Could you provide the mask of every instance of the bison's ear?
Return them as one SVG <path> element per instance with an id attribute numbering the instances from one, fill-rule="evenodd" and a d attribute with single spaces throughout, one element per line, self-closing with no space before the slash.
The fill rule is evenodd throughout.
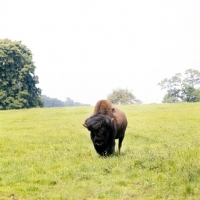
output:
<path id="1" fill-rule="evenodd" d="M 86 124 L 84 122 L 83 126 L 87 128 L 88 128 Z"/>
<path id="2" fill-rule="evenodd" d="M 111 124 L 114 124 L 114 120 L 115 122 L 114 118 L 111 118 Z"/>

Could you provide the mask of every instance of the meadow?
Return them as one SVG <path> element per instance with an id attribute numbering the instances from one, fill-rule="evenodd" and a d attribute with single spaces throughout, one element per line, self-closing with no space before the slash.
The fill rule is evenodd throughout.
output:
<path id="1" fill-rule="evenodd" d="M 117 106 L 126 113 L 128 120 L 128 125 L 120 156 L 117 155 L 117 147 L 115 155 L 108 157 L 100 157 L 95 151 L 88 130 L 82 126 L 83 121 L 93 113 L 93 106 L 79 107 L 51 108 L 41 108 L 17 110 L 0 111 L 0 199 L 5 200 L 9 199 L 16 200 L 41 200 L 45 199 L 50 200 L 88 200 L 101 199 L 105 200 L 110 199 L 124 200 L 135 199 L 139 200 L 150 199 L 170 199 L 175 200 L 192 199 L 200 199 L 200 103 L 181 103 L 177 104 L 163 104 L 137 105 Z"/>

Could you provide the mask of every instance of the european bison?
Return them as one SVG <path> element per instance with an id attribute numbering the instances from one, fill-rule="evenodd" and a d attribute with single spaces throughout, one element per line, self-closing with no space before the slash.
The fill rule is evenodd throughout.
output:
<path id="1" fill-rule="evenodd" d="M 113 106 L 111 102 L 107 100 L 101 100 L 96 103 L 96 104 L 93 115 L 85 120 L 85 123 L 82 125 L 87 128 L 90 132 L 91 139 L 94 145 L 94 147 L 98 154 L 102 155 L 103 156 L 109 155 L 114 153 L 115 149 L 115 139 L 119 139 L 118 146 L 118 153 L 120 156 L 120 149 L 122 145 L 122 142 L 124 138 L 125 132 L 127 125 L 127 120 L 125 114 L 117 108 Z"/>

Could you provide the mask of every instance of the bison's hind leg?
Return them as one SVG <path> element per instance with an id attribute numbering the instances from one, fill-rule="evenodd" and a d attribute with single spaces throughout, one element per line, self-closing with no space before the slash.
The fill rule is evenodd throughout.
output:
<path id="1" fill-rule="evenodd" d="M 123 136 L 119 138 L 118 147 L 118 155 L 120 155 L 120 151 L 122 144 L 122 142 L 124 138 L 124 136 Z"/>

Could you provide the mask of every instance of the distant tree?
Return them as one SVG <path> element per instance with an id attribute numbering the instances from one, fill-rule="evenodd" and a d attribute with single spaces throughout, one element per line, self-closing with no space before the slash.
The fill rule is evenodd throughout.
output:
<path id="1" fill-rule="evenodd" d="M 74 102 L 74 106 L 89 106 L 89 104 L 83 104 L 79 102 Z"/>
<path id="2" fill-rule="evenodd" d="M 58 107 L 73 106 L 89 106 L 89 104 L 83 104 L 78 102 L 74 102 L 72 99 L 68 98 L 67 97 L 66 101 L 62 101 L 56 98 L 51 98 L 45 95 L 42 95 L 41 97 L 44 102 L 44 107 Z"/>
<path id="3" fill-rule="evenodd" d="M 51 98 L 45 95 L 42 95 L 41 98 L 43 99 L 44 103 L 44 107 L 64 107 L 65 106 L 64 102 L 63 102 L 60 100 L 56 98 Z"/>
<path id="4" fill-rule="evenodd" d="M 37 88 L 35 84 L 38 84 L 38 77 L 34 75 L 35 66 L 32 60 L 32 54 L 30 50 L 24 45 L 20 42 L 8 40 L 9 39 L 0 40 L 0 110 L 13 109 L 29 108 L 36 107 L 42 107 L 43 103 L 40 96 L 41 94 L 41 89 Z"/>
<path id="5" fill-rule="evenodd" d="M 172 78 L 168 79 L 166 78 L 157 84 L 161 86 L 161 89 L 165 89 L 167 90 L 167 94 L 164 97 L 162 102 L 165 103 L 185 102 L 199 102 L 200 100 L 200 87 L 199 89 L 200 83 L 200 72 L 196 70 L 192 69 L 189 69 L 185 71 L 185 77 L 181 77 L 183 76 L 179 73 L 175 74 Z"/>
<path id="6" fill-rule="evenodd" d="M 65 102 L 65 106 L 73 106 L 74 105 L 74 101 L 72 99 L 68 98 L 67 98 Z"/>
<path id="7" fill-rule="evenodd" d="M 128 104 L 143 103 L 135 97 L 131 92 L 126 89 L 114 89 L 112 93 L 108 95 L 107 99 L 111 101 L 112 103 L 117 104 L 124 104 L 122 105 Z"/>
<path id="8" fill-rule="evenodd" d="M 64 103 L 65 106 L 89 106 L 89 104 L 85 104 L 78 102 L 76 102 L 70 98 L 69 99 L 68 97 Z"/>

